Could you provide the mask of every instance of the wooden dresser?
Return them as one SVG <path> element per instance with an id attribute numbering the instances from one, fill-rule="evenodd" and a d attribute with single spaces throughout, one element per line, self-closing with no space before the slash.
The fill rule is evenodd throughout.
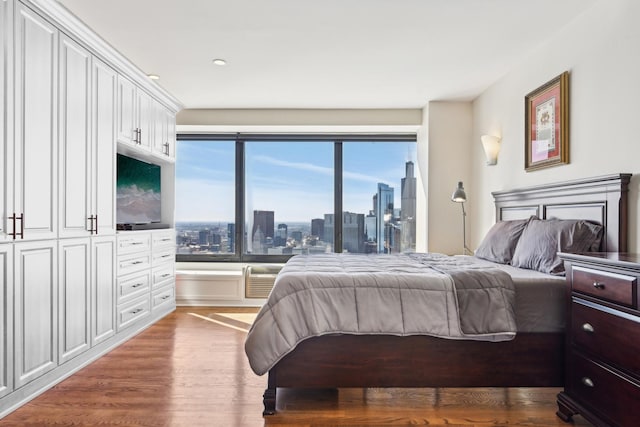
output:
<path id="1" fill-rule="evenodd" d="M 640 276 L 640 254 L 616 253 L 566 254 L 561 255 L 565 263 L 570 305 L 567 324 L 565 390 L 558 395 L 558 416 L 568 422 L 574 414 L 579 414 L 597 426 L 637 426 L 639 422 L 638 413 L 640 406 L 640 317 L 638 287 Z"/>

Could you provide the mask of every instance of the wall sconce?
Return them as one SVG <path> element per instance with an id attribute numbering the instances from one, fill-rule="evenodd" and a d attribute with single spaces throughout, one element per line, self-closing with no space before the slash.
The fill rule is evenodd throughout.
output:
<path id="1" fill-rule="evenodd" d="M 489 135 L 482 135 L 481 139 L 487 161 L 487 165 L 497 165 L 497 160 L 498 154 L 500 150 L 500 146 L 501 138 L 495 136 Z"/>

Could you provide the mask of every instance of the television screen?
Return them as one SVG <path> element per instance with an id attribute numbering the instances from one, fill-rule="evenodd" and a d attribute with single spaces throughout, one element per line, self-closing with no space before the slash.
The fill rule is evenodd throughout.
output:
<path id="1" fill-rule="evenodd" d="M 118 153 L 117 158 L 117 189 L 116 216 L 118 224 L 141 224 L 161 221 L 161 166 L 147 163 Z"/>

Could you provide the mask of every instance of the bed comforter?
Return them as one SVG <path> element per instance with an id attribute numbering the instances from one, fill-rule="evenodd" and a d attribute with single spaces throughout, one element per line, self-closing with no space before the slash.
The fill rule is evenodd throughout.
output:
<path id="1" fill-rule="evenodd" d="M 437 254 L 397 254 L 385 255 L 325 254 L 307 256 L 301 255 L 291 258 L 280 272 L 267 302 L 261 309 L 246 338 L 245 348 L 252 370 L 259 375 L 264 374 L 302 341 L 310 337 L 332 334 L 426 335 L 444 338 L 501 341 L 513 339 L 516 332 L 515 307 L 515 292 L 511 278 L 505 271 L 474 263 L 472 257 L 453 257 Z"/>

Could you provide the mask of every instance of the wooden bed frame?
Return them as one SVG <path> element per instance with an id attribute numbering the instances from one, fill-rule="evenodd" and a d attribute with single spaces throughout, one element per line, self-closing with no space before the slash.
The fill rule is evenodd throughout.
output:
<path id="1" fill-rule="evenodd" d="M 268 373 L 268 386 L 264 393 L 264 415 L 275 414 L 277 388 L 408 387 L 539 387 L 563 386 L 564 381 L 564 333 L 519 333 L 513 341 L 502 342 L 462 341 L 423 336 L 402 337 L 386 335 L 331 335 L 307 339 L 279 361 Z M 625 251 L 627 243 L 627 197 L 630 174 L 617 174 L 593 178 L 492 193 L 495 200 L 497 221 L 524 218 L 535 215 L 541 218 L 584 219 L 597 221 L 606 227 L 601 251 Z"/>

